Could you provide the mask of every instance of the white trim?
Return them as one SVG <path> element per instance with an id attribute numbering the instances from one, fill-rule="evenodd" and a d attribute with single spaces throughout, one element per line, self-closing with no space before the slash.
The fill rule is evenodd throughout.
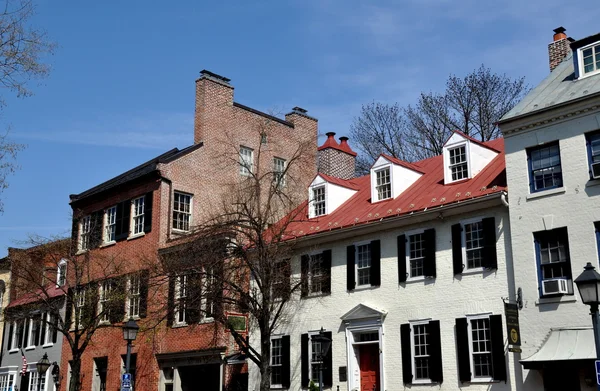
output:
<path id="1" fill-rule="evenodd" d="M 117 205 L 113 205 L 104 209 L 103 217 L 102 232 L 102 241 L 104 245 L 108 245 L 116 243 L 116 226 L 117 212 L 118 210 Z M 107 230 L 109 226 L 108 217 L 109 210 L 114 209 L 114 223 L 109 225 L 114 226 L 114 233 L 115 239 L 109 240 L 109 238 Z"/>
<path id="2" fill-rule="evenodd" d="M 383 326 L 380 318 L 356 321 L 351 321 L 346 326 L 346 340 L 347 374 L 348 390 L 360 389 L 360 374 L 358 352 L 355 352 L 355 349 L 364 344 L 354 342 L 354 334 L 371 331 L 377 331 L 379 334 L 379 341 L 368 342 L 373 344 L 378 343 L 379 349 L 379 390 L 385 390 L 384 383 L 384 365 Z"/>
<path id="3" fill-rule="evenodd" d="M 526 200 L 529 200 L 557 194 L 565 193 L 567 189 L 566 188 L 563 183 L 563 186 L 560 187 L 537 191 L 533 193 L 530 193 L 526 195 Z"/>
<path id="4" fill-rule="evenodd" d="M 193 222 L 193 209 L 194 195 L 186 192 L 177 190 L 173 190 L 172 197 L 172 201 L 170 206 L 171 212 L 171 225 L 170 223 L 171 232 L 176 233 L 187 233 L 191 231 Z M 175 194 L 178 194 L 190 197 L 189 204 L 189 213 L 188 229 L 186 230 L 178 228 L 174 228 L 175 221 L 172 216 L 173 212 L 182 213 L 187 213 L 179 210 L 175 211 Z"/>
<path id="5" fill-rule="evenodd" d="M 311 186 L 309 189 L 309 218 L 312 218 L 327 215 L 329 211 L 328 210 L 327 194 L 328 195 L 327 183 L 322 183 L 317 185 Z M 321 188 L 323 189 L 323 193 L 324 213 L 322 214 L 317 214 L 315 207 L 316 203 L 315 198 L 315 191 Z"/>
<path id="6" fill-rule="evenodd" d="M 424 275 L 413 277 L 410 276 L 410 236 L 421 234 L 425 233 L 425 228 L 413 230 L 404 233 L 405 237 L 405 255 L 404 253 L 406 269 L 407 273 L 406 282 L 414 282 L 423 281 L 427 278 Z"/>
<path id="7" fill-rule="evenodd" d="M 283 334 L 278 334 L 276 335 L 271 335 L 270 340 L 270 350 L 271 348 L 270 357 L 271 361 L 269 364 L 270 367 L 272 367 L 272 358 L 273 358 L 272 354 L 273 344 L 272 346 L 272 341 L 276 339 L 282 341 L 281 350 L 283 350 Z M 275 389 L 279 389 L 283 388 L 283 384 L 272 384 L 271 382 L 270 388 Z M 283 361 L 283 352 L 281 355 Z M 282 367 L 282 364 L 280 364 L 279 367 Z M 310 379 L 310 375 L 309 373 L 309 377 Z M 271 379 L 268 380 L 271 381 Z"/>
<path id="8" fill-rule="evenodd" d="M 146 212 L 147 208 L 146 201 L 146 194 L 138 197 L 133 198 L 130 202 L 130 212 L 129 231 L 127 239 L 131 239 L 145 235 L 145 230 L 144 230 L 146 219 Z M 135 233 L 135 222 L 134 218 L 140 216 L 143 218 L 142 229 L 139 233 Z M 140 199 L 144 200 L 143 201 L 143 212 L 138 216 L 135 215 L 136 210 L 135 205 L 135 201 Z"/>
<path id="9" fill-rule="evenodd" d="M 578 80 L 600 73 L 600 66 L 599 68 L 585 74 L 584 68 L 583 57 L 583 51 L 587 49 L 592 48 L 592 56 L 594 68 L 596 68 L 595 51 L 593 48 L 596 46 L 599 46 L 599 54 L 600 52 L 600 40 L 592 43 L 578 49 L 576 54 L 577 58 L 577 61 L 579 69 L 579 75 Z"/>
<path id="10" fill-rule="evenodd" d="M 428 318 L 426 319 L 409 321 L 410 331 L 410 338 L 411 360 L 411 369 L 413 377 L 411 384 L 430 384 L 435 383 L 430 379 L 416 379 L 415 358 L 414 333 L 414 326 L 421 325 L 429 325 L 433 318 Z M 431 368 L 431 361 L 428 364 L 428 372 Z M 430 340 L 427 341 L 428 346 L 431 346 Z M 431 353 L 429 353 L 429 357 L 431 357 Z"/>
<path id="11" fill-rule="evenodd" d="M 372 203 L 375 203 L 392 199 L 394 199 L 394 195 L 393 188 L 394 190 L 393 177 L 393 172 L 392 165 L 391 163 L 384 165 L 372 169 L 372 176 L 373 180 L 372 191 Z M 390 181 L 389 182 L 389 189 L 390 195 L 388 198 L 384 198 L 380 199 L 379 194 L 377 187 L 377 173 L 382 171 L 387 169 Z"/>
<path id="12" fill-rule="evenodd" d="M 469 346 L 468 345 L 469 352 L 470 370 L 472 375 L 471 378 L 470 383 L 488 383 L 495 382 L 493 375 L 488 377 L 475 377 L 474 365 L 473 360 L 473 351 L 472 332 L 471 321 L 478 319 L 490 319 L 490 316 L 494 313 L 490 312 L 489 313 L 485 313 L 470 315 L 466 315 L 467 323 L 468 340 Z M 490 331 L 489 335 L 490 347 L 490 353 L 493 360 L 493 351 L 491 348 L 492 339 L 491 332 L 491 320 L 490 323 Z M 493 372 L 493 365 L 492 370 Z"/>
<path id="13" fill-rule="evenodd" d="M 468 265 L 466 243 L 466 234 L 465 225 L 467 225 L 475 223 L 482 222 L 484 217 L 478 216 L 473 218 L 465 219 L 458 222 L 461 224 L 461 246 L 463 263 L 464 267 L 462 273 L 463 275 L 468 274 L 474 274 L 483 272 L 486 270 L 483 266 L 479 267 L 469 268 Z"/>
<path id="14" fill-rule="evenodd" d="M 254 172 L 254 151 L 253 149 L 243 145 L 240 145 L 239 152 L 239 174 L 246 177 L 251 176 Z M 250 160 L 249 164 L 245 159 L 245 155 L 242 154 L 242 150 L 250 152 L 249 153 Z"/>
<path id="15" fill-rule="evenodd" d="M 445 159 L 443 159 L 444 163 L 444 171 L 448 180 L 444 182 L 447 184 L 458 182 L 472 178 L 471 156 L 470 145 L 470 140 L 464 139 L 464 141 L 458 142 L 454 144 L 445 146 L 443 150 Z M 450 151 L 461 147 L 465 147 L 465 156 L 467 167 L 467 176 L 463 178 L 454 180 L 452 178 L 452 166 L 450 162 Z"/>
<path id="16" fill-rule="evenodd" d="M 63 258 L 58 263 L 57 269 L 56 286 L 58 287 L 63 286 L 66 284 L 67 270 L 67 264 L 68 266 L 67 260 Z M 64 266 L 64 273 L 65 275 L 63 277 L 63 273 L 61 271 L 61 266 Z M 60 280 L 64 277 L 64 281 L 61 285 Z"/>
<path id="17" fill-rule="evenodd" d="M 372 250 L 371 246 L 372 239 L 367 241 L 363 241 L 354 243 L 354 250 L 355 252 L 354 257 L 355 279 L 355 291 L 357 288 L 361 289 L 368 288 L 372 287 L 370 275 L 372 266 Z M 370 264 L 369 269 L 369 284 L 359 284 L 358 269 L 358 246 L 364 246 L 369 244 L 369 257 L 370 255 L 369 264 Z"/>

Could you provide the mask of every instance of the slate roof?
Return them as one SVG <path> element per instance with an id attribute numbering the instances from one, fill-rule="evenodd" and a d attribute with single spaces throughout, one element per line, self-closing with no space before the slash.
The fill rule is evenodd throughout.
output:
<path id="1" fill-rule="evenodd" d="M 327 215 L 295 221 L 289 224 L 286 230 L 290 238 L 306 236 L 381 220 L 387 218 L 404 215 L 429 209 L 458 203 L 500 193 L 507 190 L 505 170 L 504 139 L 497 139 L 483 143 L 486 146 L 500 152 L 486 167 L 473 178 L 449 184 L 444 184 L 444 172 L 443 159 L 441 155 L 413 163 L 423 174 L 417 181 L 396 198 L 375 203 L 371 203 L 371 187 L 370 174 L 350 180 L 358 187 L 358 191 L 333 212 Z M 307 201 L 298 208 L 303 209 L 300 215 L 307 216 Z"/>
<path id="2" fill-rule="evenodd" d="M 597 74 L 575 80 L 575 76 L 573 59 L 571 54 L 562 62 L 538 85 L 525 96 L 516 106 L 503 116 L 499 122 L 501 124 L 515 118 L 547 110 L 556 106 L 562 105 L 572 101 L 588 98 L 593 95 L 600 93 L 600 74 Z"/>
<path id="3" fill-rule="evenodd" d="M 185 148 L 181 150 L 174 148 L 132 169 L 109 180 L 78 194 L 71 194 L 70 197 L 71 202 L 75 202 L 91 196 L 111 189 L 142 177 L 156 171 L 159 163 L 168 163 L 178 158 L 199 148 L 204 144 L 198 143 Z"/>

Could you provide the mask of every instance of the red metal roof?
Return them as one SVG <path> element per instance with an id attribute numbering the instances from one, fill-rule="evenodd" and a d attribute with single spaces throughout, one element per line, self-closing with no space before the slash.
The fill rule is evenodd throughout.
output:
<path id="1" fill-rule="evenodd" d="M 407 162 L 404 161 L 386 154 L 382 154 L 379 156 L 382 156 L 391 162 L 397 165 L 399 165 L 419 173 L 424 173 L 422 169 L 419 168 L 416 164 Z"/>
<path id="2" fill-rule="evenodd" d="M 349 154 L 353 156 L 357 156 L 357 153 L 353 151 L 347 142 L 348 138 L 346 137 L 340 137 L 340 144 L 338 144 L 334 137 L 336 133 L 332 132 L 326 132 L 327 138 L 323 145 L 322 145 L 316 149 L 319 151 L 329 148 L 332 148 Z"/>
<path id="3" fill-rule="evenodd" d="M 371 195 L 370 174 L 351 180 L 360 189 L 332 213 L 310 219 L 306 217 L 299 221 L 292 222 L 286 229 L 287 233 L 293 237 L 299 237 L 356 225 L 413 212 L 455 203 L 501 192 L 507 190 L 505 171 L 504 139 L 497 139 L 483 143 L 485 147 L 501 152 L 484 169 L 473 178 L 449 184 L 444 184 L 444 176 L 443 157 L 440 155 L 414 163 L 423 174 L 417 181 L 396 198 L 375 203 L 371 203 Z M 303 209 L 303 216 L 307 216 L 307 201 L 299 207 Z"/>
<path id="4" fill-rule="evenodd" d="M 37 291 L 28 293 L 10 302 L 7 308 L 12 308 L 17 306 L 39 302 L 45 299 L 49 299 L 65 295 L 66 293 L 65 291 L 66 287 L 57 287 L 56 284 L 51 284 L 43 290 L 39 288 Z"/>
<path id="5" fill-rule="evenodd" d="M 454 130 L 453 132 L 448 138 L 444 144 L 445 145 L 452 136 L 455 132 L 456 133 L 469 140 L 479 145 L 488 149 L 490 149 L 497 152 L 501 152 L 502 151 L 497 148 L 495 148 L 490 144 L 489 140 L 488 142 L 483 142 L 472 137 L 458 130 Z M 496 140 L 492 140 L 490 141 L 494 141 Z"/>
<path id="6" fill-rule="evenodd" d="M 328 182 L 336 185 L 354 190 L 359 190 L 360 188 L 359 182 L 358 184 L 355 179 L 352 179 L 348 180 L 335 177 L 321 173 L 318 173 L 317 176 L 321 176 L 322 178 Z"/>

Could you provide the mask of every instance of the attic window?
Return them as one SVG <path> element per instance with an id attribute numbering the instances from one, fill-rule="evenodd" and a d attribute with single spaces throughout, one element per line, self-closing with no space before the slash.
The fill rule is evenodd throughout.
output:
<path id="1" fill-rule="evenodd" d="M 466 145 L 465 145 L 454 148 L 450 149 L 449 148 L 450 166 L 452 181 L 455 181 L 468 178 L 468 167 L 466 151 Z"/>
<path id="2" fill-rule="evenodd" d="M 600 70 L 600 43 L 594 43 L 596 44 L 580 49 L 580 56 L 582 64 L 582 68 L 583 74 L 589 74 L 594 73 Z"/>
<path id="3" fill-rule="evenodd" d="M 391 198 L 391 184 L 390 167 L 387 167 L 380 170 L 375 171 L 376 177 L 376 187 L 378 198 L 378 200 L 382 200 L 386 199 Z"/>
<path id="4" fill-rule="evenodd" d="M 317 216 L 326 215 L 325 186 L 321 186 L 313 188 L 313 201 L 314 215 Z"/>

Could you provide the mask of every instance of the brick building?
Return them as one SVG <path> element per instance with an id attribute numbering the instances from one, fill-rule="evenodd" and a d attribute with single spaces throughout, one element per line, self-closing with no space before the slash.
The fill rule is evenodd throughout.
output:
<path id="1" fill-rule="evenodd" d="M 202 222 L 218 213 L 227 194 L 247 176 L 268 171 L 284 179 L 291 193 L 302 188 L 301 198 L 316 171 L 315 159 L 317 134 L 317 120 L 307 115 L 306 110 L 296 107 L 282 119 L 233 102 L 234 89 L 229 79 L 203 70 L 196 84 L 196 103 L 194 133 L 194 144 L 181 150 L 175 148 L 106 182 L 71 197 L 73 213 L 73 241 L 78 246 L 76 258 L 89 260 L 89 278 L 86 282 L 87 289 L 96 292 L 92 299 L 72 305 L 92 306 L 100 324 L 82 358 L 82 391 L 118 390 L 123 371 L 126 346 L 120 327 L 123 321 L 133 316 L 141 327 L 141 332 L 134 344 L 131 369 L 135 390 L 184 391 L 193 389 L 201 382 L 203 390 L 233 389 L 245 367 L 244 360 L 224 360 L 237 352 L 228 335 L 211 317 L 207 308 L 191 308 L 199 304 L 186 302 L 185 293 L 190 283 L 187 277 L 167 275 L 157 253 L 179 243 Z M 68 380 L 70 353 L 68 346 L 63 345 L 61 369 L 63 378 Z M 123 292 L 112 301 L 106 297 L 117 290 Z M 304 164 L 287 165 L 294 158 Z M 65 390 L 68 381 L 64 381 L 61 390 Z"/>

